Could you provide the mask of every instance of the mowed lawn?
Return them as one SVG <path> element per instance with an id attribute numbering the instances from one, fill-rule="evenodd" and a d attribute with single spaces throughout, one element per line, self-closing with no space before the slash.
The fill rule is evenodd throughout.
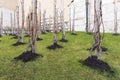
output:
<path id="1" fill-rule="evenodd" d="M 120 35 L 118 36 L 114 36 L 111 34 L 105 34 L 104 40 L 102 42 L 102 46 L 108 48 L 108 51 L 102 53 L 102 60 L 108 63 L 113 69 L 115 73 L 112 75 L 106 72 L 102 72 L 98 70 L 94 69 L 92 69 L 86 66 L 79 62 L 85 60 L 88 56 L 88 52 L 86 49 L 91 47 L 91 46 L 93 42 L 92 35 L 89 35 L 83 32 L 77 32 L 77 35 L 72 35 L 68 32 L 67 31 L 66 36 L 69 41 L 66 43 L 59 42 L 59 41 L 61 38 L 61 34 L 60 32 L 57 36 L 59 45 L 63 46 L 64 47 L 59 49 L 53 50 L 49 50 L 46 48 L 52 44 L 53 33 L 41 34 L 41 37 L 44 39 L 41 41 L 37 41 L 37 53 L 43 55 L 43 58 L 39 57 L 34 61 L 24 63 L 21 61 L 17 61 L 13 58 L 19 55 L 25 51 L 27 44 L 18 46 L 16 47 L 11 45 L 13 44 L 17 41 L 16 39 L 12 39 L 11 40 L 12 36 L 4 36 L 0 38 L 0 80 L 120 80 Z M 28 43 L 28 38 L 25 38 L 25 42 Z"/>

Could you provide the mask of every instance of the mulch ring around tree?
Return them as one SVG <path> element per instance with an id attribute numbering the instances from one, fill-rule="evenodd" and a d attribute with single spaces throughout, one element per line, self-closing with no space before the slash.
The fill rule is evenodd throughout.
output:
<path id="1" fill-rule="evenodd" d="M 29 35 L 25 35 L 25 37 L 29 37 Z"/>
<path id="2" fill-rule="evenodd" d="M 71 33 L 71 35 L 78 35 L 75 33 Z"/>
<path id="3" fill-rule="evenodd" d="M 120 34 L 116 33 L 114 33 L 113 36 L 119 36 Z"/>
<path id="4" fill-rule="evenodd" d="M 35 40 L 39 41 L 44 40 L 42 38 L 38 38 Z"/>
<path id="5" fill-rule="evenodd" d="M 62 42 L 68 42 L 68 40 L 64 39 L 62 39 L 58 41 Z"/>
<path id="6" fill-rule="evenodd" d="M 104 47 L 101 47 L 102 51 L 104 52 L 108 51 L 108 49 Z M 88 50 L 92 49 L 90 48 L 86 49 Z M 94 48 L 93 52 L 95 50 Z"/>
<path id="7" fill-rule="evenodd" d="M 54 50 L 58 48 L 63 48 L 63 46 L 61 46 L 56 43 L 53 44 L 53 45 L 46 47 L 50 50 Z"/>
<path id="8" fill-rule="evenodd" d="M 18 36 L 14 36 L 10 39 L 18 39 Z"/>
<path id="9" fill-rule="evenodd" d="M 97 56 L 93 56 L 89 57 L 83 61 L 82 60 L 82 64 L 94 69 L 98 69 L 102 71 L 106 71 L 111 73 L 115 73 L 114 72 L 110 66 L 105 62 L 101 60 L 99 60 L 98 61 Z"/>
<path id="10" fill-rule="evenodd" d="M 27 43 L 19 42 L 15 42 L 17 43 L 13 44 L 13 46 L 25 45 Z"/>
<path id="11" fill-rule="evenodd" d="M 23 62 L 27 62 L 35 60 L 37 57 L 44 57 L 42 55 L 35 53 L 30 52 L 32 51 L 26 51 L 28 52 L 23 52 L 22 54 L 17 57 L 13 58 L 16 60 L 22 60 Z"/>

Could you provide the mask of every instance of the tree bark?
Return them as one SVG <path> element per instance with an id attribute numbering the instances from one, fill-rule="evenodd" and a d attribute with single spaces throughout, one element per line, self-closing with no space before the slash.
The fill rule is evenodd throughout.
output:
<path id="1" fill-rule="evenodd" d="M 57 44 L 57 36 L 56 31 L 57 33 L 56 28 L 56 0 L 54 0 L 54 5 L 53 3 L 54 7 L 54 14 L 53 27 L 53 34 L 54 32 L 53 41 L 53 45 L 56 44 Z"/>
<path id="2" fill-rule="evenodd" d="M 97 55 L 98 59 L 100 59 L 102 54 L 101 55 L 102 51 L 101 47 L 100 44 L 101 46 L 101 41 L 100 28 L 102 21 L 102 0 L 94 0 L 94 34 L 93 35 L 94 43 L 91 49 L 90 50 L 90 56 L 92 56 L 92 51 L 95 50 L 95 52 Z"/>
<path id="3" fill-rule="evenodd" d="M 114 0 L 115 4 L 114 5 L 114 33 L 117 34 L 118 28 L 118 24 L 117 17 L 118 9 L 117 4 L 117 0 Z"/>

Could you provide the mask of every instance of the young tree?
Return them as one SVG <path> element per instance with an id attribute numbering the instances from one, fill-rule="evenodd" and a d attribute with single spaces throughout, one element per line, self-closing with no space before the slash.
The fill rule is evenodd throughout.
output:
<path id="1" fill-rule="evenodd" d="M 85 0 L 86 4 L 86 33 L 89 33 L 89 0 Z"/>
<path id="2" fill-rule="evenodd" d="M 17 43 L 19 43 L 21 38 L 20 34 L 20 30 L 19 21 L 19 6 L 17 6 L 17 34 L 18 38 Z"/>
<path id="3" fill-rule="evenodd" d="M 75 34 L 75 5 L 73 5 L 73 16 L 72 29 L 72 34 Z"/>
<path id="4" fill-rule="evenodd" d="M 117 19 L 118 15 L 117 16 L 118 12 L 117 1 L 118 0 L 114 0 L 115 4 L 114 5 L 114 34 L 119 34 L 117 33 L 118 29 L 118 23 Z"/>
<path id="5" fill-rule="evenodd" d="M 37 0 L 31 0 L 33 1 L 32 4 L 33 6 L 31 18 L 28 19 L 32 19 L 32 25 L 30 27 L 30 40 L 29 38 L 30 41 L 28 46 L 26 50 L 26 53 L 30 47 L 31 48 L 31 52 L 34 53 L 36 53 L 36 44 L 37 30 Z"/>
<path id="6" fill-rule="evenodd" d="M 46 10 L 44 10 L 43 17 L 43 33 L 46 33 Z"/>
<path id="7" fill-rule="evenodd" d="M 93 35 L 94 43 L 92 47 L 92 49 L 91 47 L 89 54 L 91 58 L 92 55 L 92 51 L 95 50 L 96 55 L 97 53 L 97 58 L 100 59 L 102 54 L 102 50 L 100 44 L 101 46 L 101 38 L 102 40 L 100 33 L 100 27 L 103 22 L 102 21 L 102 0 L 94 0 L 94 34 Z"/>
<path id="8" fill-rule="evenodd" d="M 56 25 L 57 27 L 56 20 L 56 0 L 54 0 L 54 5 L 53 3 L 54 7 L 54 15 L 53 26 L 53 30 L 54 34 L 53 39 L 53 45 L 57 44 L 57 30 L 55 29 L 57 29 Z"/>
<path id="9" fill-rule="evenodd" d="M 22 0 L 21 3 L 22 7 L 21 5 L 22 9 L 22 43 L 24 43 L 24 15 L 25 17 L 24 12 L 24 0 Z"/>
<path id="10" fill-rule="evenodd" d="M 61 18 L 62 24 L 61 22 L 62 26 L 61 24 L 62 28 L 62 40 L 66 41 L 65 29 L 65 25 L 64 16 L 64 0 L 61 0 Z"/>
<path id="11" fill-rule="evenodd" d="M 11 25 L 11 35 L 14 35 L 14 28 L 13 30 L 14 26 L 13 28 L 13 22 L 12 13 L 10 13 Z"/>
<path id="12" fill-rule="evenodd" d="M 39 14 L 38 17 L 38 24 L 37 28 L 38 26 L 37 35 L 37 40 L 40 40 L 42 38 L 40 37 L 41 31 L 41 5 L 39 1 L 39 3 L 38 14 Z"/>
<path id="13" fill-rule="evenodd" d="M 2 36 L 3 32 L 3 12 L 1 10 L 1 14 L 0 23 L 0 36 Z"/>

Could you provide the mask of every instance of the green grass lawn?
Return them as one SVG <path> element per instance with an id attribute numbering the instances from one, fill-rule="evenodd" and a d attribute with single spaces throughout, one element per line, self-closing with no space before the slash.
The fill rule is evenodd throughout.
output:
<path id="1" fill-rule="evenodd" d="M 66 43 L 58 42 L 59 45 L 63 46 L 63 48 L 54 50 L 48 50 L 46 47 L 50 46 L 52 44 L 52 40 L 53 36 L 52 33 L 43 34 L 40 36 L 44 39 L 41 41 L 37 41 L 37 53 L 41 54 L 45 57 L 41 58 L 38 57 L 35 61 L 24 63 L 21 61 L 15 61 L 14 58 L 24 52 L 27 45 L 28 44 L 15 47 L 11 45 L 16 42 L 16 39 L 12 39 L 11 40 L 12 36 L 3 36 L 0 40 L 0 80 L 120 80 L 120 36 L 114 36 L 111 34 L 105 34 L 105 37 L 103 41 L 102 42 L 102 46 L 108 48 L 108 51 L 102 53 L 102 60 L 106 62 L 113 68 L 115 72 L 114 76 L 113 76 L 106 72 L 101 72 L 98 70 L 89 68 L 81 63 L 79 63 L 79 60 L 85 60 L 88 56 L 88 52 L 86 49 L 91 47 L 92 43 L 93 43 L 92 36 L 93 35 L 87 35 L 86 33 L 82 32 L 77 32 L 78 35 L 71 35 L 70 33 L 66 33 L 67 39 L 70 41 Z M 62 39 L 61 38 L 61 33 L 59 33 L 58 36 L 58 40 Z M 26 38 L 25 40 L 26 44 L 28 42 L 28 38 Z"/>

